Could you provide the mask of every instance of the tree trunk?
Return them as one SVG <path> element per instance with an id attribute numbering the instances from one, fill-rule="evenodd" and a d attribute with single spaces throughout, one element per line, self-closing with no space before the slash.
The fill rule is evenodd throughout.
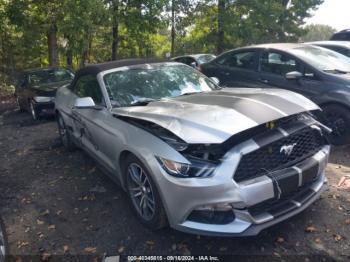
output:
<path id="1" fill-rule="evenodd" d="M 171 57 L 174 57 L 175 53 L 175 39 L 176 35 L 175 28 L 175 0 L 172 0 L 171 15 Z"/>
<path id="2" fill-rule="evenodd" d="M 66 53 L 66 61 L 67 67 L 72 68 L 73 68 L 73 57 L 72 50 L 70 49 L 68 49 Z"/>
<path id="3" fill-rule="evenodd" d="M 49 29 L 47 35 L 48 47 L 49 65 L 50 66 L 57 66 L 58 64 L 57 42 L 57 26 L 56 24 L 52 24 Z"/>
<path id="4" fill-rule="evenodd" d="M 224 27 L 223 29 L 224 24 L 224 20 L 225 4 L 225 0 L 218 0 L 218 22 L 217 41 L 217 53 L 220 54 L 224 49 Z"/>
<path id="5" fill-rule="evenodd" d="M 119 37 L 119 23 L 118 18 L 119 20 L 118 12 L 119 4 L 118 6 L 118 1 L 114 2 L 113 1 L 113 5 L 112 24 L 112 55 L 111 59 L 113 60 L 117 60 L 118 56 Z"/>
<path id="6" fill-rule="evenodd" d="M 72 68 L 73 68 L 73 54 L 71 46 L 71 37 L 67 35 L 65 35 L 66 40 L 67 38 L 66 53 L 66 61 L 67 67 Z"/>
<path id="7" fill-rule="evenodd" d="M 113 26 L 112 29 L 112 55 L 111 59 L 113 60 L 117 60 L 118 56 L 118 52 L 119 38 L 119 26 L 117 21 Z"/>

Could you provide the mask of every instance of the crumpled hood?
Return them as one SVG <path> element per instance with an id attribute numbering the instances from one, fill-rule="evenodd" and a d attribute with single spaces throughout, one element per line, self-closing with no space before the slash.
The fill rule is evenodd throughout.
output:
<path id="1" fill-rule="evenodd" d="M 291 115 L 306 111 L 320 109 L 317 105 L 301 95 L 286 90 L 278 89 L 232 88 L 209 92 L 189 95 L 149 103 L 147 106 L 137 106 L 112 109 L 114 114 L 149 121 L 167 129 L 188 143 L 201 143 L 210 144 L 223 142 L 233 135 L 261 124 Z"/>

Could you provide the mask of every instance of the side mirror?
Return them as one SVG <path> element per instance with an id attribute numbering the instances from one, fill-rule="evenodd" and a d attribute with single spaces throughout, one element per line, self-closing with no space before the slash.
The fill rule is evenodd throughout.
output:
<path id="1" fill-rule="evenodd" d="M 220 83 L 220 80 L 216 77 L 210 77 L 211 80 L 217 85 L 221 84 Z"/>
<path id="2" fill-rule="evenodd" d="M 84 97 L 82 98 L 78 98 L 76 99 L 74 104 L 74 108 L 79 109 L 88 109 L 95 108 L 96 105 L 91 97 Z"/>
<path id="3" fill-rule="evenodd" d="M 196 69 L 197 67 L 197 63 L 195 62 L 193 62 L 189 65 L 192 67 Z"/>
<path id="4" fill-rule="evenodd" d="M 289 80 L 298 80 L 302 78 L 303 76 L 303 74 L 297 71 L 294 71 L 287 73 L 285 76 L 286 79 Z"/>

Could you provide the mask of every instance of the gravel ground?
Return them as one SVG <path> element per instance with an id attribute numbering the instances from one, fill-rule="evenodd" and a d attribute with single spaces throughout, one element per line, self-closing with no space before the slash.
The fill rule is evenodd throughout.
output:
<path id="1" fill-rule="evenodd" d="M 93 260 L 95 256 L 124 254 L 124 255 L 247 255 L 257 261 L 286 258 L 305 261 L 340 260 L 350 260 L 350 192 L 343 189 L 338 189 L 337 185 L 342 176 L 350 173 L 350 147 L 334 148 L 327 170 L 327 176 L 329 180 L 329 188 L 318 201 L 305 211 L 294 217 L 262 232 L 257 237 L 241 238 L 220 238 L 196 236 L 178 232 L 169 228 L 155 232 L 150 231 L 141 225 L 132 213 L 125 193 L 98 170 L 90 157 L 78 150 L 71 153 L 66 152 L 59 141 L 56 124 L 52 119 L 33 122 L 28 114 L 12 109 L 0 115 L 0 213 L 6 225 L 11 253 L 14 257 L 30 258 L 34 261 L 51 260 L 60 256 L 65 262 L 73 258 L 77 259 L 76 255 Z M 38 257 L 24 257 L 26 254 Z"/>

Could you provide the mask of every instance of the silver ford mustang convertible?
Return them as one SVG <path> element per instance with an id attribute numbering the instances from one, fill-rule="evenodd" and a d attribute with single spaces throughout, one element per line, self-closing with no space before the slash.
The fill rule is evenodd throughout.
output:
<path id="1" fill-rule="evenodd" d="M 78 146 L 88 152 L 108 175 L 125 189 L 129 197 L 133 210 L 142 223 L 154 230 L 168 225 L 182 231 L 199 234 L 229 236 L 239 236 L 256 235 L 263 229 L 288 218 L 304 210 L 318 198 L 326 185 L 325 169 L 330 149 L 326 137 L 330 130 L 318 122 L 314 116 L 320 108 L 301 95 L 278 89 L 221 89 L 214 80 L 206 77 L 189 66 L 173 62 L 163 62 L 139 60 L 122 60 L 113 62 L 88 66 L 78 71 L 72 83 L 59 89 L 56 96 L 56 111 L 60 136 L 67 150 Z"/>

